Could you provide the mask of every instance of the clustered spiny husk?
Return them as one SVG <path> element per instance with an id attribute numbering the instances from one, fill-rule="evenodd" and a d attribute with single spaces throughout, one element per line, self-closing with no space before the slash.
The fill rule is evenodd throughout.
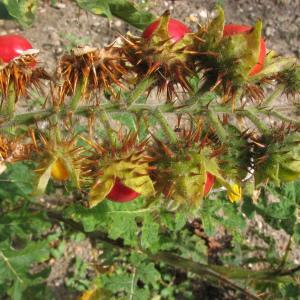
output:
<path id="1" fill-rule="evenodd" d="M 276 65 L 276 56 L 268 54 L 263 70 L 256 76 L 250 76 L 249 72 L 256 60 L 245 61 L 243 49 L 241 57 L 237 55 L 236 37 L 223 37 L 224 19 L 223 11 L 218 9 L 218 16 L 207 25 L 200 27 L 197 33 L 186 33 L 184 37 L 175 43 L 169 38 L 167 28 L 169 17 L 168 11 L 161 17 L 158 28 L 150 39 L 129 35 L 121 36 L 122 45 L 112 44 L 102 49 L 86 47 L 79 47 L 61 58 L 56 72 L 56 80 L 52 82 L 52 106 L 45 112 L 49 114 L 49 136 L 39 134 L 37 139 L 33 133 L 33 143 L 22 146 L 20 142 L 0 136 L 0 159 L 9 162 L 32 158 L 38 162 L 36 194 L 44 193 L 50 179 L 64 183 L 70 182 L 77 188 L 90 190 L 88 197 L 89 206 L 93 207 L 105 199 L 118 180 L 127 187 L 148 198 L 157 195 L 163 195 L 167 203 L 174 201 L 178 207 L 197 208 L 206 195 L 204 190 L 208 172 L 215 178 L 215 187 L 224 186 L 227 190 L 229 199 L 234 202 L 240 198 L 242 185 L 249 173 L 254 175 L 256 185 L 268 180 L 277 183 L 300 178 L 299 163 L 299 127 L 282 127 L 272 131 L 251 129 L 240 114 L 231 122 L 235 112 L 235 106 L 228 108 L 225 104 L 231 101 L 234 105 L 237 95 L 242 102 L 237 109 L 247 112 L 250 100 L 261 102 L 264 96 L 264 84 L 277 82 L 285 85 L 285 94 L 292 95 L 299 93 L 299 65 L 289 69 L 283 61 Z M 125 89 L 129 85 L 141 83 L 145 79 L 152 79 L 148 92 L 157 87 L 158 94 L 166 92 L 168 104 L 162 104 L 163 109 L 179 114 L 176 109 L 188 109 L 182 114 L 190 117 L 191 125 L 188 130 L 178 122 L 176 142 L 172 141 L 172 130 L 170 126 L 167 141 L 157 138 L 155 134 L 139 143 L 137 132 L 125 134 L 122 127 L 116 136 L 108 121 L 101 119 L 101 106 L 98 95 L 104 92 L 107 101 L 114 101 L 114 109 L 120 113 L 123 108 L 128 113 L 135 113 L 135 109 L 139 110 L 137 125 L 147 120 L 151 112 L 156 118 L 156 112 L 149 104 L 139 103 L 134 107 L 130 101 L 126 102 L 118 88 Z M 0 67 L 0 86 L 3 103 L 13 87 L 17 98 L 27 95 L 27 89 L 33 86 L 40 87 L 40 79 L 50 79 L 43 69 L 36 67 L 37 62 L 35 54 L 25 54 Z M 73 106 L 68 103 L 64 106 L 66 97 L 80 101 L 88 99 L 94 101 L 96 105 L 84 106 L 80 113 L 88 117 L 90 137 L 84 139 L 90 147 L 78 147 L 78 136 L 59 132 L 59 127 L 74 125 L 73 115 L 78 108 L 77 103 Z M 188 101 L 175 105 L 180 91 L 187 95 L 193 90 L 191 80 L 193 76 L 201 78 L 196 88 L 200 100 L 203 93 L 218 94 L 215 103 L 202 103 L 196 99 L 192 107 Z M 111 141 L 96 142 L 94 129 L 98 115 L 106 130 L 112 132 Z M 255 41 L 254 51 L 258 52 L 257 43 L 261 36 L 261 23 L 257 22 L 252 31 L 238 38 Z M 196 114 L 199 104 L 204 121 L 198 123 Z M 218 128 L 212 128 L 215 121 L 227 133 L 222 137 Z M 222 110 L 215 112 L 209 108 L 215 104 Z M 168 131 L 157 117 L 164 133 Z M 209 112 L 215 113 L 215 120 L 210 119 Z M 62 121 L 60 116 L 67 116 Z M 68 108 L 73 112 L 68 114 Z M 254 123 L 255 119 L 248 118 Z"/>
<path id="2" fill-rule="evenodd" d="M 39 91 L 41 91 L 41 80 L 48 80 L 51 78 L 43 68 L 35 66 L 39 63 L 38 62 L 35 54 L 26 54 L 26 53 L 12 60 L 11 62 L 7 63 L 0 64 L 0 80 L 1 102 L 1 107 L 11 91 L 11 87 L 13 89 L 15 96 L 15 102 L 17 102 L 20 97 L 26 97 L 28 94 L 28 88 L 35 87 Z"/>
<path id="3" fill-rule="evenodd" d="M 156 143 L 151 150 L 156 156 L 157 166 L 153 173 L 153 177 L 156 184 L 156 190 L 164 194 L 167 199 L 175 201 L 176 205 L 186 208 L 199 207 L 200 202 L 206 196 L 204 191 L 208 172 L 223 184 L 227 181 L 223 177 L 219 168 L 219 158 L 221 151 L 221 147 L 214 147 L 212 142 L 202 129 L 202 124 L 198 122 L 198 125 L 194 128 L 187 129 L 183 127 L 178 127 L 178 140 L 176 144 L 167 144 L 156 138 L 155 139 Z"/>
<path id="4" fill-rule="evenodd" d="M 148 155 L 146 147 L 148 143 L 148 139 L 139 143 L 137 133 L 131 133 L 124 135 L 120 132 L 115 145 L 107 143 L 107 145 L 103 145 L 96 143 L 90 143 L 93 148 L 93 153 L 89 158 L 89 162 L 87 166 L 88 172 L 95 180 L 95 182 L 89 194 L 89 204 L 91 207 L 101 202 L 109 193 L 118 179 L 127 187 L 144 196 L 153 196 L 155 192 L 149 173 L 154 168 L 148 164 L 154 160 L 154 158 Z"/>
<path id="5" fill-rule="evenodd" d="M 197 50 L 202 53 L 207 53 L 207 55 L 201 55 L 196 58 L 204 79 L 203 90 L 209 89 L 212 91 L 217 91 L 221 95 L 225 103 L 231 101 L 234 103 L 238 92 L 251 100 L 256 101 L 261 101 L 264 97 L 262 85 L 268 82 L 266 79 L 257 80 L 253 80 L 250 71 L 257 62 L 257 58 L 259 54 L 261 33 L 261 22 L 257 22 L 251 32 L 224 37 L 223 33 L 225 22 L 223 8 L 217 7 L 217 17 L 205 26 L 200 27 L 197 34 L 203 41 Z"/>
<path id="6" fill-rule="evenodd" d="M 196 74 L 196 65 L 193 56 L 200 54 L 195 50 L 196 46 L 199 42 L 199 38 L 192 33 L 186 33 L 184 37 L 179 41 L 173 42 L 169 36 L 167 28 L 170 16 L 167 10 L 160 19 L 160 23 L 149 40 L 142 37 L 137 37 L 130 34 L 122 37 L 124 54 L 126 58 L 132 66 L 133 71 L 137 74 L 137 79 L 152 77 L 155 80 L 149 91 L 156 86 L 158 94 L 166 93 L 168 101 L 172 101 L 174 96 L 178 96 L 178 86 L 185 92 L 192 90 L 189 78 Z"/>
<path id="7" fill-rule="evenodd" d="M 279 186 L 281 182 L 285 182 L 297 180 L 300 176 L 300 137 L 299 128 L 290 126 L 282 126 L 280 130 L 276 129 L 276 131 L 272 132 L 268 135 L 264 135 L 259 138 L 254 145 L 255 147 L 254 154 L 255 152 L 254 162 L 255 160 L 254 171 L 256 184 L 265 183 L 270 181 Z"/>
<path id="8" fill-rule="evenodd" d="M 62 82 L 59 92 L 59 98 L 63 100 L 66 95 L 74 95 L 76 92 L 77 85 L 83 85 L 83 90 L 79 91 L 86 97 L 93 91 L 99 91 L 106 90 L 116 97 L 117 95 L 113 85 L 123 88 L 122 78 L 129 72 L 125 66 L 125 61 L 123 57 L 121 48 L 115 46 L 112 44 L 102 49 L 87 47 L 81 47 L 73 49 L 71 54 L 65 55 L 61 58 L 57 72 L 57 80 Z"/>
<path id="9" fill-rule="evenodd" d="M 55 180 L 64 182 L 69 180 L 75 187 L 80 188 L 81 185 L 85 178 L 85 175 L 83 167 L 86 158 L 83 154 L 86 150 L 82 147 L 77 146 L 78 140 L 77 136 L 69 138 L 65 137 L 63 140 L 59 140 L 56 136 L 47 138 L 40 133 L 38 141 L 33 131 L 31 131 L 35 153 L 33 153 L 38 163 L 38 168 L 35 170 L 38 175 L 38 179 L 36 193 L 41 195 L 45 190 L 50 178 Z"/>

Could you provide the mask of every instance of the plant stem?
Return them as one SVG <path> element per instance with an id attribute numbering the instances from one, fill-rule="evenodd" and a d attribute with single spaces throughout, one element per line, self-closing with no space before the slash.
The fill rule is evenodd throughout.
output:
<path id="1" fill-rule="evenodd" d="M 136 102 L 145 92 L 152 84 L 156 81 L 154 77 L 149 77 L 145 79 L 144 79 L 136 85 L 134 90 L 132 91 L 131 92 L 127 100 L 128 107 L 129 106 L 130 106 Z"/>
<path id="2" fill-rule="evenodd" d="M 271 115 L 276 118 L 281 120 L 282 121 L 295 124 L 296 125 L 300 125 L 300 120 L 294 120 L 291 116 L 289 117 L 284 115 L 277 111 L 273 110 L 274 111 L 269 111 L 268 114 Z"/>
<path id="3" fill-rule="evenodd" d="M 79 82 L 76 87 L 74 96 L 73 97 L 69 105 L 70 108 L 72 112 L 74 112 L 76 111 L 78 106 L 79 106 L 80 101 L 86 89 L 87 83 L 88 78 L 82 78 L 84 79 L 80 79 Z"/>
<path id="4" fill-rule="evenodd" d="M 131 113 L 137 113 L 145 111 L 154 112 L 158 109 L 163 113 L 193 113 L 194 115 L 207 114 L 209 110 L 213 111 L 215 113 L 220 113 L 246 115 L 248 110 L 255 111 L 251 115 L 259 114 L 270 115 L 287 122 L 292 122 L 295 124 L 299 124 L 300 122 L 281 114 L 279 111 L 284 111 L 290 108 L 285 106 L 276 108 L 276 111 L 265 108 L 257 109 L 254 107 L 248 107 L 244 109 L 237 109 L 234 111 L 229 107 L 218 104 L 209 106 L 209 109 L 206 105 L 202 106 L 192 105 L 194 106 L 175 106 L 169 103 L 160 104 L 159 106 L 147 104 L 133 104 L 129 107 L 120 107 L 120 103 L 105 103 L 98 106 L 92 105 L 86 105 L 78 106 L 76 111 L 74 113 L 77 115 L 87 116 L 91 113 L 97 114 L 102 111 L 111 112 L 119 112 L 123 111 Z M 20 114 L 15 115 L 13 120 L 8 121 L 1 124 L 0 128 L 5 128 L 21 124 L 28 125 L 48 118 L 57 113 L 59 118 L 67 116 L 69 112 L 69 107 L 61 107 L 59 112 L 56 112 L 53 108 Z"/>
<path id="5" fill-rule="evenodd" d="M 213 126 L 213 129 L 215 129 L 218 136 L 222 143 L 223 142 L 227 142 L 227 136 L 228 136 L 226 131 L 222 125 L 218 117 L 218 116 L 212 109 L 208 109 L 207 117 L 211 122 Z"/>
<path id="6" fill-rule="evenodd" d="M 270 130 L 269 129 L 256 115 L 251 108 L 249 108 L 242 110 L 238 111 L 238 115 L 239 114 L 246 117 L 258 128 L 261 133 L 268 135 Z"/>
<path id="7" fill-rule="evenodd" d="M 159 108 L 157 108 L 154 113 L 156 118 L 164 132 L 166 136 L 171 144 L 176 144 L 177 142 L 177 138 L 176 134 L 169 124 L 162 112 Z"/>
<path id="8" fill-rule="evenodd" d="M 106 112 L 106 111 L 103 110 L 99 112 L 99 118 L 104 127 L 106 135 L 108 139 L 112 146 L 116 144 L 116 139 L 115 134 L 110 124 L 108 116 Z"/>
<path id="9" fill-rule="evenodd" d="M 11 120 L 14 118 L 15 108 L 16 98 L 16 94 L 13 81 L 9 84 L 8 93 L 7 104 L 6 108 L 6 112 L 8 116 L 8 119 Z"/>
<path id="10" fill-rule="evenodd" d="M 285 265 L 287 261 L 288 255 L 291 249 L 292 237 L 290 236 L 286 247 L 285 252 L 279 265 L 277 269 L 280 272 L 283 268 Z"/>
<path id="11" fill-rule="evenodd" d="M 124 245 L 122 239 L 114 240 L 108 237 L 106 233 L 100 231 L 86 232 L 81 224 L 71 219 L 64 217 L 61 213 L 47 210 L 45 212 L 48 218 L 57 222 L 62 222 L 67 226 L 74 230 L 82 232 L 92 240 L 100 241 L 127 251 L 138 251 L 147 255 L 149 259 L 158 263 L 165 263 L 172 267 L 176 268 L 199 275 L 201 277 L 205 276 L 214 279 L 223 284 L 241 292 L 250 299 L 261 299 L 246 289 L 235 283 L 230 279 L 258 280 L 263 281 L 276 280 L 276 278 L 289 275 L 290 274 L 284 274 L 285 270 L 280 273 L 265 271 L 253 271 L 241 268 L 234 268 L 197 263 L 191 260 L 183 258 L 170 252 L 158 252 L 154 255 L 142 249 L 135 249 L 129 246 Z M 299 266 L 291 270 L 295 272 L 299 270 Z M 42 209 L 44 208 L 38 208 L 39 212 Z"/>
<path id="12" fill-rule="evenodd" d="M 212 277 L 223 283 L 225 285 L 229 286 L 234 289 L 240 291 L 250 299 L 260 300 L 261 299 L 244 288 L 233 282 L 224 276 L 220 274 L 212 269 L 207 265 L 199 263 L 196 263 L 192 261 L 170 253 L 166 252 L 158 252 L 153 256 L 148 254 L 152 260 L 159 262 L 163 262 L 169 265 L 198 275 L 202 277 L 204 275 Z"/>
<path id="13" fill-rule="evenodd" d="M 282 94 L 285 88 L 285 85 L 283 84 L 279 84 L 270 96 L 263 101 L 263 105 L 265 106 L 269 106 L 276 98 Z"/>

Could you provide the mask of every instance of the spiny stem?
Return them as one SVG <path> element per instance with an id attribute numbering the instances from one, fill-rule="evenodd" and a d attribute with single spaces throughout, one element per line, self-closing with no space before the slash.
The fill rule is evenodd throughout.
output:
<path id="1" fill-rule="evenodd" d="M 51 134 L 53 139 L 56 143 L 60 143 L 62 139 L 61 136 L 61 132 L 59 127 L 59 123 L 60 119 L 59 117 L 60 107 L 58 106 L 56 106 L 53 108 L 55 112 L 51 117 L 50 119 L 52 123 L 51 132 Z"/>
<path id="2" fill-rule="evenodd" d="M 269 106 L 276 98 L 282 94 L 285 88 L 285 85 L 283 84 L 279 84 L 270 96 L 265 99 L 265 101 L 263 101 L 263 105 L 265 106 Z"/>
<path id="3" fill-rule="evenodd" d="M 80 80 L 76 87 L 74 96 L 73 97 L 69 105 L 70 108 L 72 112 L 75 112 L 86 89 L 87 83 L 88 78 L 82 78 L 84 79 L 80 79 Z"/>
<path id="4" fill-rule="evenodd" d="M 226 131 L 222 125 L 218 117 L 218 116 L 212 109 L 208 109 L 207 116 L 208 118 L 211 122 L 213 126 L 213 129 L 215 129 L 218 136 L 222 143 L 227 141 L 227 136 L 228 136 Z"/>
<path id="5" fill-rule="evenodd" d="M 164 132 L 166 136 L 171 144 L 176 144 L 177 142 L 177 138 L 176 134 L 169 124 L 162 112 L 159 108 L 157 108 L 154 113 L 156 118 Z"/>
<path id="6" fill-rule="evenodd" d="M 107 115 L 106 111 L 103 110 L 99 112 L 99 118 L 104 127 L 106 135 L 112 146 L 116 144 L 116 139 L 115 134 L 110 124 L 108 115 Z"/>
<path id="7" fill-rule="evenodd" d="M 269 115 L 271 115 L 278 119 L 279 119 L 285 122 L 292 123 L 296 125 L 300 125 L 300 120 L 295 120 L 291 117 L 286 116 L 277 111 L 273 110 L 271 110 L 270 112 L 269 110 Z"/>
<path id="8" fill-rule="evenodd" d="M 133 91 L 132 90 L 127 100 L 127 102 L 128 106 L 129 106 L 135 103 L 145 92 L 156 80 L 154 77 L 149 77 L 145 79 L 144 79 L 136 85 Z"/>
<path id="9" fill-rule="evenodd" d="M 145 111 L 154 113 L 158 107 L 162 113 L 166 112 L 173 113 L 192 113 L 195 115 L 205 114 L 209 111 L 206 105 L 202 106 L 198 105 L 188 106 L 175 106 L 169 103 L 160 104 L 159 106 L 147 104 L 133 104 L 129 107 L 121 108 L 119 103 L 106 103 L 98 106 L 92 105 L 86 105 L 78 106 L 74 114 L 84 116 L 92 113 L 96 114 L 102 111 L 111 112 L 116 112 L 125 111 L 131 113 L 137 113 Z M 21 124 L 28 125 L 48 118 L 57 113 L 60 118 L 65 117 L 69 112 L 69 107 L 61 107 L 59 112 L 56 112 L 53 108 L 20 114 L 15 115 L 13 120 L 8 121 L 1 124 L 0 128 L 5 128 Z M 247 107 L 247 110 L 251 110 L 255 109 L 255 113 L 260 114 L 271 115 L 284 121 L 291 122 L 298 124 L 300 122 L 281 114 L 279 111 L 286 111 L 290 107 L 282 106 L 275 109 L 277 110 L 271 110 L 268 108 L 260 108 L 259 110 L 254 107 Z M 210 105 L 209 108 L 216 113 L 236 114 L 243 115 L 246 109 L 237 109 L 234 111 L 229 107 L 219 104 L 214 105 Z"/>
<path id="10" fill-rule="evenodd" d="M 8 93 L 7 103 L 6 110 L 8 117 L 9 120 L 12 120 L 14 118 L 15 108 L 16 98 L 16 94 L 14 86 L 14 84 L 13 82 L 9 84 Z"/>
<path id="11" fill-rule="evenodd" d="M 246 117 L 258 128 L 261 133 L 265 134 L 269 134 L 269 129 L 257 116 L 251 109 L 252 108 L 248 108 L 242 111 L 238 111 L 238 115 L 239 114 Z"/>

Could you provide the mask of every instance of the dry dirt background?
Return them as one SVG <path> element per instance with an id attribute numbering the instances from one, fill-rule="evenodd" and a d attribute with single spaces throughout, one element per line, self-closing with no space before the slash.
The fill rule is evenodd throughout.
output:
<path id="1" fill-rule="evenodd" d="M 149 1 L 135 0 L 139 5 L 158 15 L 162 14 L 165 9 L 170 9 L 173 16 L 180 19 L 194 29 L 198 23 L 206 22 L 211 16 L 212 9 L 217 1 L 225 7 L 226 18 L 228 23 L 254 24 L 257 19 L 262 18 L 264 26 L 264 34 L 268 48 L 275 50 L 281 54 L 290 55 L 300 57 L 300 0 L 225 0 L 221 1 L 185 0 L 162 1 L 158 0 Z M 51 7 L 51 1 L 41 1 L 35 23 L 31 28 L 23 30 L 13 21 L 0 21 L 0 35 L 11 33 L 20 33 L 29 39 L 34 47 L 41 50 L 40 58 L 41 62 L 49 71 L 53 70 L 57 59 L 64 51 L 77 44 L 89 44 L 95 46 L 103 46 L 109 43 L 118 36 L 118 32 L 124 33 L 128 31 L 136 31 L 131 27 L 116 18 L 110 21 L 100 16 L 96 16 L 79 9 L 72 0 L 57 1 L 55 5 Z M 86 240 L 79 243 L 71 243 L 66 246 L 65 253 L 60 260 L 53 260 L 53 269 L 49 280 L 57 299 L 74 299 L 75 295 L 64 289 L 64 280 L 71 259 L 78 256 L 90 261 L 92 255 L 91 245 Z M 276 237 L 280 240 L 279 247 L 283 250 L 287 241 L 286 236 L 277 232 Z M 265 230 L 271 230 L 258 219 L 256 225 Z M 296 253 L 293 259 L 295 263 L 300 263 L 300 254 Z"/>
<path id="2" fill-rule="evenodd" d="M 206 22 L 211 15 L 212 10 L 216 2 L 221 3 L 225 8 L 227 23 L 236 23 L 253 24 L 257 19 L 261 18 L 264 23 L 264 34 L 268 48 L 275 50 L 283 54 L 287 54 L 300 57 L 300 49 L 299 45 L 300 35 L 300 0 L 221 0 L 217 1 L 191 0 L 171 0 L 167 1 L 157 0 L 135 0 L 141 7 L 146 8 L 158 15 L 162 14 L 165 9 L 170 9 L 174 17 L 179 18 L 187 24 L 195 28 L 197 23 Z M 51 6 L 51 1 L 41 1 L 35 23 L 32 27 L 23 31 L 19 27 L 15 22 L 9 21 L 0 21 L 0 34 L 22 32 L 22 34 L 30 40 L 33 46 L 41 51 L 40 57 L 49 71 L 52 70 L 56 60 L 69 46 L 77 44 L 90 44 L 94 46 L 102 46 L 110 42 L 118 36 L 118 32 L 124 33 L 129 30 L 134 31 L 134 29 L 116 18 L 110 21 L 100 16 L 96 16 L 79 9 L 73 1 L 69 0 L 62 1 L 57 1 L 55 6 Z"/>

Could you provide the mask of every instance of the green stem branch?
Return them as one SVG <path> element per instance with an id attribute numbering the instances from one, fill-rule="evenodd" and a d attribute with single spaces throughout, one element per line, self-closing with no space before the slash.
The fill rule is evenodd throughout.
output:
<path id="1" fill-rule="evenodd" d="M 168 122 L 162 112 L 159 108 L 157 108 L 154 113 L 156 118 L 164 132 L 166 136 L 169 140 L 171 144 L 176 144 L 177 142 L 177 138 L 176 134 L 172 128 L 170 126 Z"/>
<path id="2" fill-rule="evenodd" d="M 75 91 L 75 93 L 69 105 L 70 108 L 72 112 L 74 112 L 76 111 L 78 106 L 79 106 L 80 101 L 83 96 L 87 86 L 87 82 L 88 78 L 83 78 L 85 79 L 81 79 L 77 85 Z"/>
<path id="3" fill-rule="evenodd" d="M 227 142 L 227 136 L 228 136 L 226 131 L 222 125 L 219 119 L 217 114 L 211 109 L 209 109 L 207 115 L 208 119 L 209 119 L 213 126 L 213 128 L 216 132 L 221 142 Z"/>
<path id="4" fill-rule="evenodd" d="M 106 112 L 106 111 L 103 110 L 99 112 L 99 118 L 104 127 L 106 135 L 108 139 L 112 146 L 116 144 L 116 138 L 115 133 L 112 128 L 110 124 L 109 118 Z"/>
<path id="5" fill-rule="evenodd" d="M 248 109 L 238 111 L 238 115 L 239 114 L 243 116 L 248 118 L 258 129 L 262 134 L 269 134 L 269 128 L 265 125 L 267 124 L 263 123 L 251 109 L 252 108 L 246 108 Z"/>
<path id="6" fill-rule="evenodd" d="M 14 118 L 15 108 L 16 98 L 16 94 L 14 86 L 14 84 L 13 82 L 9 84 L 8 93 L 7 101 L 6 112 L 8 116 L 8 119 L 11 120 Z"/>
<path id="7" fill-rule="evenodd" d="M 290 118 L 280 113 L 280 111 L 285 111 L 289 109 L 289 107 L 284 106 L 276 108 L 276 110 L 271 110 L 267 108 L 256 109 L 255 107 L 248 107 L 244 109 L 237 109 L 232 111 L 231 107 L 226 107 L 228 106 L 218 104 L 209 106 L 209 109 L 206 105 L 202 106 L 198 105 L 188 106 L 175 106 L 169 103 L 159 104 L 161 105 L 139 104 L 134 103 L 129 107 L 125 108 L 118 103 L 105 103 L 98 106 L 90 105 L 86 105 L 78 106 L 74 114 L 81 116 L 87 116 L 94 112 L 95 116 L 105 110 L 107 113 L 114 112 L 119 112 L 123 111 L 131 113 L 139 113 L 145 111 L 152 113 L 159 109 L 161 113 L 176 113 L 180 114 L 189 113 L 193 113 L 194 115 L 207 114 L 209 110 L 213 111 L 215 113 L 224 113 L 232 115 L 234 114 L 250 116 L 254 121 L 259 120 L 254 114 L 262 114 L 275 117 L 284 121 L 299 124 L 300 122 Z M 5 128 L 18 125 L 29 125 L 47 119 L 55 114 L 61 119 L 69 114 L 69 107 L 61 107 L 59 112 L 56 112 L 53 108 L 20 114 L 16 114 L 13 120 L 3 122 L 0 126 L 0 128 Z M 252 114 L 247 112 L 255 110 Z M 263 128 L 264 124 L 262 124 Z"/>
<path id="8" fill-rule="evenodd" d="M 136 102 L 147 90 L 147 89 L 153 85 L 155 81 L 156 81 L 154 77 L 149 77 L 145 79 L 144 79 L 136 85 L 133 91 L 132 91 L 127 99 L 127 103 L 129 107 L 130 106 Z"/>
<path id="9" fill-rule="evenodd" d="M 273 101 L 277 99 L 277 97 L 281 95 L 283 92 L 285 88 L 285 85 L 283 84 L 279 84 L 273 92 L 273 93 L 270 94 L 269 97 L 266 98 L 264 102 L 263 100 L 263 105 L 266 106 L 270 106 L 270 105 Z"/>

